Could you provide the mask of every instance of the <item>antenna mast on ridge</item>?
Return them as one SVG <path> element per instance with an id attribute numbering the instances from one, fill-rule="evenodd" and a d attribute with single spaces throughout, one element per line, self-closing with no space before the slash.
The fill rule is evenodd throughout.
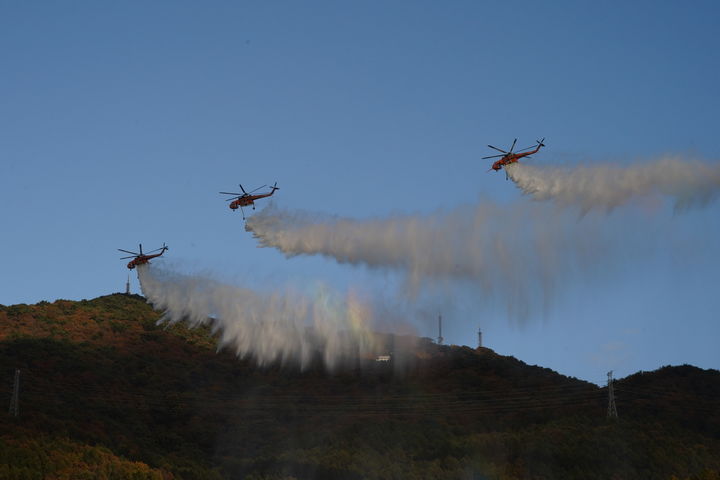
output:
<path id="1" fill-rule="evenodd" d="M 439 334 L 437 339 L 437 343 L 440 345 L 442 345 L 444 340 L 442 336 L 442 317 L 440 314 L 438 317 L 438 324 Z"/>

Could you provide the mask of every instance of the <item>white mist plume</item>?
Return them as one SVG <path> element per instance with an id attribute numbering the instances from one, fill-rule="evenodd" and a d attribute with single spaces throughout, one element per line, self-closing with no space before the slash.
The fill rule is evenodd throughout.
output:
<path id="1" fill-rule="evenodd" d="M 538 200 L 553 200 L 564 206 L 578 206 L 581 210 L 586 212 L 594 208 L 609 210 L 629 202 L 638 197 L 656 195 L 668 197 L 674 201 L 676 209 L 681 209 L 710 202 L 720 191 L 720 163 L 711 164 L 694 161 L 683 161 L 678 158 L 668 157 L 651 162 L 627 166 L 607 166 L 543 167 L 517 163 L 506 166 L 507 174 L 523 192 Z"/>
<path id="2" fill-rule="evenodd" d="M 323 255 L 342 263 L 398 270 L 406 274 L 408 292 L 415 293 L 430 280 L 435 287 L 442 280 L 462 280 L 475 287 L 476 297 L 494 297 L 507 303 L 511 315 L 521 318 L 525 316 L 533 303 L 547 304 L 558 282 L 579 273 L 592 276 L 601 266 L 607 265 L 612 243 L 606 239 L 602 229 L 588 219 L 580 223 L 576 218 L 545 205 L 535 204 L 505 206 L 484 203 L 431 214 L 396 216 L 380 219 L 359 220 L 267 207 L 246 222 L 246 229 L 254 234 L 262 246 L 275 248 L 288 255 Z"/>
<path id="3" fill-rule="evenodd" d="M 345 362 L 370 354 L 375 350 L 374 337 L 369 328 L 372 317 L 372 311 L 351 293 L 345 299 L 321 287 L 312 298 L 289 289 L 282 292 L 262 292 L 223 284 L 206 277 L 186 275 L 160 269 L 156 266 L 140 265 L 137 269 L 143 294 L 156 309 L 165 311 L 161 321 L 170 323 L 185 322 L 191 326 L 208 325 L 219 338 L 219 348 L 230 347 L 241 358 L 250 357 L 262 366 L 277 362 L 297 364 L 306 368 L 320 353 L 326 367 L 333 368 Z"/>

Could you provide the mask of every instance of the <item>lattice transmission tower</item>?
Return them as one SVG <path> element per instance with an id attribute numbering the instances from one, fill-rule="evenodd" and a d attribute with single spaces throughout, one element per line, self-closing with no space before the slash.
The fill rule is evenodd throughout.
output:
<path id="1" fill-rule="evenodd" d="M 18 417 L 19 413 L 19 398 L 20 376 L 20 370 L 16 369 L 15 371 L 13 392 L 12 395 L 9 410 L 9 414 L 14 417 Z"/>
<path id="2" fill-rule="evenodd" d="M 613 370 L 607 373 L 608 379 L 608 402 L 607 419 L 617 419 L 618 417 L 615 400 L 613 384 L 614 382 L 612 376 Z"/>

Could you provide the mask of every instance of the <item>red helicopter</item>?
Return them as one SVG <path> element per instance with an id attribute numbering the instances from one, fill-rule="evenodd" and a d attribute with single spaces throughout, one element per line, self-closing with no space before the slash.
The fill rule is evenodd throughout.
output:
<path id="1" fill-rule="evenodd" d="M 513 153 L 513 149 L 516 143 L 517 139 L 514 140 L 509 151 L 505 151 L 491 145 L 487 146 L 501 152 L 501 154 L 484 157 L 482 159 L 488 159 L 501 157 L 499 160 L 495 161 L 488 171 L 493 170 L 497 171 L 510 164 L 518 162 L 519 158 L 528 157 L 533 154 L 538 152 L 540 148 L 545 146 L 544 143 L 545 138 L 537 141 L 536 145 L 523 149 L 517 152 Z M 506 180 L 507 178 L 507 172 L 506 174 Z"/>
<path id="2" fill-rule="evenodd" d="M 137 266 L 149 263 L 150 259 L 161 256 L 168 248 L 163 242 L 163 246 L 157 249 L 153 250 L 147 254 L 143 253 L 141 244 L 139 244 L 139 253 L 129 251 L 121 249 L 118 249 L 119 251 L 130 254 L 132 256 L 121 257 L 121 259 L 133 258 L 134 259 L 127 264 L 127 269 L 133 269 Z M 157 251 L 161 251 L 155 255 L 151 253 Z"/>
<path id="3" fill-rule="evenodd" d="M 229 195 L 235 195 L 225 201 L 231 201 L 229 208 L 233 210 L 240 208 L 243 215 L 243 219 L 245 219 L 244 211 L 241 207 L 252 205 L 252 208 L 255 209 L 255 200 L 272 196 L 279 187 L 276 186 L 278 182 L 275 182 L 269 193 L 252 195 L 253 193 L 262 188 L 266 187 L 266 185 L 257 188 L 249 193 L 245 191 L 241 184 L 239 184 L 242 193 L 228 192 L 220 192 L 218 193 Z"/>

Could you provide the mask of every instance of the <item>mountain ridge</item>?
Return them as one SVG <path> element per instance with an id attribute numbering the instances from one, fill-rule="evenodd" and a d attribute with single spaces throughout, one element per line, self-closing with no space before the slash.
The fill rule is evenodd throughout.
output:
<path id="1" fill-rule="evenodd" d="M 289 363 L 258 367 L 249 359 L 237 359 L 228 351 L 218 351 L 209 329 L 157 325 L 160 315 L 139 295 L 112 294 L 89 300 L 44 302 L 33 305 L 0 306 L 0 357 L 7 379 L 0 383 L 0 398 L 10 399 L 14 368 L 21 369 L 20 417 L 2 416 L 0 441 L 15 447 L 43 437 L 47 445 L 72 443 L 87 451 L 100 447 L 134 468 L 136 478 L 375 478 L 659 478 L 717 478 L 720 466 L 720 423 L 715 408 L 720 397 L 720 372 L 689 366 L 665 367 L 615 381 L 620 421 L 606 420 L 607 389 L 482 348 L 437 345 L 428 339 L 417 339 L 410 361 L 384 364 L 370 359 L 330 372 L 317 363 L 303 371 Z M 63 478 L 34 475 L 49 468 L 45 465 L 10 465 L 34 478 Z M 100 479 L 103 469 L 87 461 L 78 468 Z M 385 335 L 384 342 L 402 341 Z M 622 459 L 607 460 L 620 451 Z M 58 448 L 57 458 L 68 448 Z"/>

